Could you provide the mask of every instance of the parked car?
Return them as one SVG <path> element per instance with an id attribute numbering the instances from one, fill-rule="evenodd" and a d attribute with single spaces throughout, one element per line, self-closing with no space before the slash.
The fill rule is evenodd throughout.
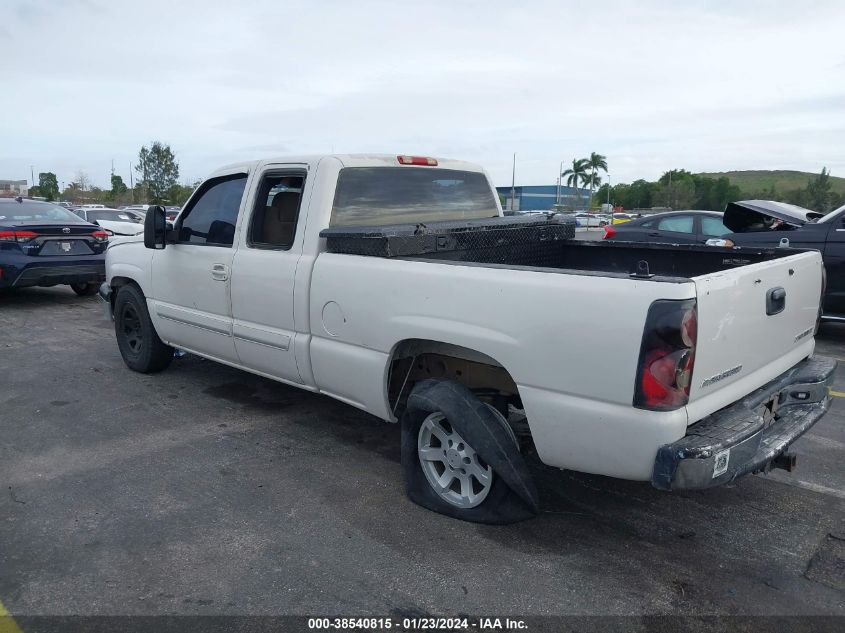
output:
<path id="1" fill-rule="evenodd" d="M 121 210 L 102 207 L 82 207 L 73 211 L 82 218 L 89 222 L 97 224 L 114 234 L 121 235 L 135 235 L 143 232 L 143 224 L 144 216 L 138 212 L 128 209 Z"/>
<path id="2" fill-rule="evenodd" d="M 770 467 L 792 467 L 795 458 L 786 449 L 828 410 L 835 360 L 813 355 L 822 278 L 821 256 L 815 251 L 746 248 L 725 257 L 719 248 L 572 240 L 572 223 L 551 215 L 503 218 L 495 190 L 483 169 L 470 163 L 424 157 L 346 155 L 284 158 L 235 164 L 215 172 L 196 190 L 171 228 L 161 206 L 147 211 L 144 235 L 111 245 L 107 254 L 107 279 L 99 292 L 112 311 L 118 348 L 129 369 L 152 373 L 168 367 L 175 347 L 303 389 L 327 395 L 389 421 L 400 421 L 402 472 L 408 496 L 422 506 L 464 520 L 498 523 L 527 518 L 538 510 L 537 493 L 521 452 L 532 446 L 548 466 L 645 481 L 663 490 L 709 488 Z M 777 407 L 777 418 L 760 416 L 758 410 Z M 592 337 L 561 335 L 588 330 L 602 334 Z"/>
<path id="3" fill-rule="evenodd" d="M 143 219 L 150 205 L 128 205 L 119 208 L 119 210 L 124 211 L 130 211 L 139 216 Z"/>
<path id="4" fill-rule="evenodd" d="M 105 268 L 104 254 L 108 244 L 109 234 L 99 227 L 85 221 L 59 205 L 19 198 L 15 199 L 0 199 L 0 289 L 67 284 L 79 295 L 94 295 L 104 278 Z"/>
<path id="5" fill-rule="evenodd" d="M 622 226 L 606 227 L 605 239 L 645 242 L 664 242 L 682 244 L 711 242 L 715 245 L 747 247 L 778 247 L 785 238 L 791 247 L 818 249 L 822 254 L 827 274 L 822 320 L 845 322 L 845 206 L 825 215 L 798 206 L 776 201 L 750 200 L 729 203 L 724 213 L 704 211 L 683 211 L 659 214 L 627 223 Z"/>
<path id="6" fill-rule="evenodd" d="M 610 222 L 609 216 L 582 212 L 578 213 L 575 213 L 574 216 L 577 222 L 578 226 L 595 227 L 602 227 L 608 225 Z"/>
<path id="7" fill-rule="evenodd" d="M 655 214 L 630 220 L 622 224 L 605 227 L 604 239 L 609 240 L 682 244 L 705 244 L 710 237 L 719 237 L 731 231 L 723 225 L 721 212 L 687 210 Z"/>

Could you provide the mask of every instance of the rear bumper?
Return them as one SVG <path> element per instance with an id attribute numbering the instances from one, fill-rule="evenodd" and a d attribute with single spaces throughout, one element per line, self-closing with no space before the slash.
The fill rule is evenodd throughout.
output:
<path id="1" fill-rule="evenodd" d="M 681 440 L 659 447 L 651 481 L 656 488 L 666 490 L 697 489 L 709 488 L 730 482 L 746 474 L 766 470 L 774 459 L 821 418 L 831 406 L 829 391 L 837 364 L 833 358 L 815 356 L 801 362 L 748 396 L 689 427 L 687 434 Z M 773 397 L 777 397 L 779 405 L 776 417 L 768 424 L 760 411 Z"/>
<path id="2" fill-rule="evenodd" d="M 79 259 L 45 258 L 41 260 L 35 258 L 20 259 L 1 263 L 3 270 L 0 279 L 0 287 L 50 286 L 60 284 L 83 283 L 97 283 L 105 279 L 105 265 L 104 256 Z"/>

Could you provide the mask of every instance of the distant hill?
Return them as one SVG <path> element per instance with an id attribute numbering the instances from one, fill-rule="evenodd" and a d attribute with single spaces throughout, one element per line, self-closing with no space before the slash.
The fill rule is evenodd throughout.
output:
<path id="1" fill-rule="evenodd" d="M 808 180 L 817 176 L 819 173 L 812 173 L 788 170 L 751 170 L 747 171 L 736 171 L 709 173 L 701 173 L 700 175 L 713 178 L 728 177 L 731 183 L 737 185 L 744 194 L 752 194 L 769 190 L 773 185 L 778 193 L 784 193 L 791 190 L 805 188 Z M 841 195 L 845 193 L 845 178 L 831 176 L 831 189 Z"/>

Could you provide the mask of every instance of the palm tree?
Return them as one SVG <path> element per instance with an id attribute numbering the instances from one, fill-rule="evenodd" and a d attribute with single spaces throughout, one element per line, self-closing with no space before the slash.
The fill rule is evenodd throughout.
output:
<path id="1" fill-rule="evenodd" d="M 584 159 L 587 163 L 590 170 L 588 180 L 590 187 L 590 194 L 589 205 L 591 208 L 594 191 L 600 185 L 601 179 L 598 177 L 596 172 L 600 170 L 607 173 L 607 167 L 606 156 L 605 156 L 592 152 L 589 159 Z"/>
<path id="2" fill-rule="evenodd" d="M 586 159 L 573 159 L 572 163 L 572 167 L 567 169 L 561 173 L 561 178 L 566 178 L 566 182 L 567 186 L 575 188 L 579 206 L 580 204 L 580 195 L 579 184 L 588 184 L 590 176 L 587 171 L 589 167 L 589 161 Z"/>

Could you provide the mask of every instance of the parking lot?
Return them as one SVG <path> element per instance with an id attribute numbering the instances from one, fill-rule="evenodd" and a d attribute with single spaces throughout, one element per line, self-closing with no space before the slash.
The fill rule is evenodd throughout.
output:
<path id="1" fill-rule="evenodd" d="M 831 412 L 794 446 L 799 455 L 797 472 L 748 477 L 735 485 L 694 493 L 661 493 L 649 485 L 535 467 L 544 512 L 534 520 L 502 528 L 454 521 L 411 504 L 403 493 L 398 459 L 399 430 L 343 404 L 191 356 L 179 359 L 164 373 L 147 376 L 130 372 L 123 364 L 109 322 L 103 320 L 97 298 L 80 298 L 64 287 L 22 290 L 0 296 L 0 349 L 3 371 L 0 392 L 0 603 L 14 615 L 295 614 L 346 615 L 465 614 L 580 615 L 715 614 L 845 615 L 845 393 L 837 394 Z M 824 326 L 817 350 L 845 360 L 845 326 Z M 845 368 L 839 368 L 836 389 L 845 392 Z"/>

